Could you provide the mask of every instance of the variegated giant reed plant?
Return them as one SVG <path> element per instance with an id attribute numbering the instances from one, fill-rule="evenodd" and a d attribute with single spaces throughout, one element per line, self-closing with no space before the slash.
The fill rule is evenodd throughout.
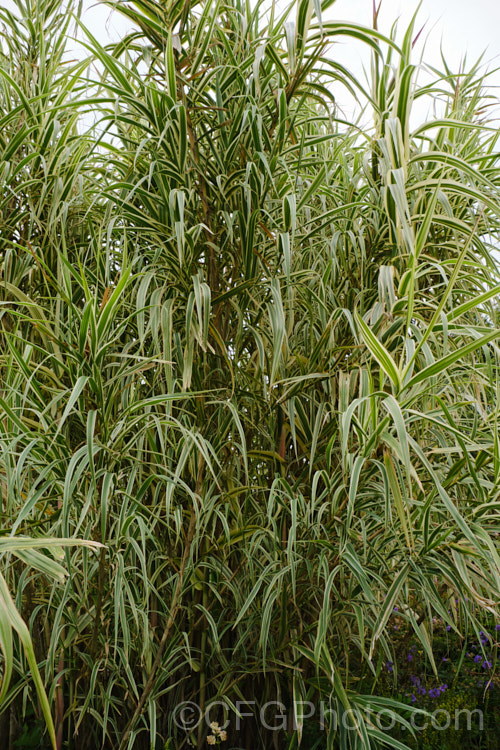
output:
<path id="1" fill-rule="evenodd" d="M 3 30 L 0 66 L 1 469 L 1 590 L 11 609 L 0 616 L 3 674 L 1 729 L 10 749 L 19 730 L 47 720 L 46 746 L 69 748 L 204 748 L 211 729 L 177 708 L 189 700 L 221 725 L 227 717 L 228 747 L 296 749 L 303 739 L 302 701 L 327 707 L 321 740 L 329 748 L 405 747 L 378 727 L 374 712 L 382 708 L 404 725 L 411 709 L 378 694 L 381 665 L 392 657 L 390 629 L 394 606 L 432 661 L 433 618 L 438 617 L 465 637 L 478 631 L 484 613 L 496 614 L 500 596 L 498 391 L 500 170 L 495 123 L 488 120 L 488 90 L 477 66 L 470 73 L 432 70 L 424 85 L 412 57 L 414 27 L 388 38 L 375 28 L 336 21 L 334 3 L 304 0 L 283 10 L 234 0 L 192 3 L 145 0 L 115 3 L 132 30 L 119 44 L 103 47 L 80 22 L 83 58 L 65 51 L 74 18 L 61 0 L 18 0 L 18 14 L 1 11 Z M 362 82 L 336 60 L 337 41 L 364 43 L 373 57 L 369 82 Z M 258 720 L 259 710 L 269 700 L 283 703 L 289 724 L 274 732 Z M 78 539 L 102 545 L 98 550 L 65 546 L 63 566 L 43 553 L 23 553 L 26 542 L 50 549 Z M 425 123 L 411 114 L 416 99 L 436 106 Z M 357 99 L 356 122 L 346 122 L 341 104 Z"/>

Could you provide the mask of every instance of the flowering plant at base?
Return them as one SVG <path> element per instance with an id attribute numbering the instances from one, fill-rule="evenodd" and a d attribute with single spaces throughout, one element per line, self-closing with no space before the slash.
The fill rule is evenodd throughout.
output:
<path id="1" fill-rule="evenodd" d="M 224 741 L 227 740 L 227 733 L 225 730 L 221 729 L 218 723 L 214 721 L 210 723 L 210 727 L 213 733 L 207 736 L 207 744 L 212 746 Z"/>

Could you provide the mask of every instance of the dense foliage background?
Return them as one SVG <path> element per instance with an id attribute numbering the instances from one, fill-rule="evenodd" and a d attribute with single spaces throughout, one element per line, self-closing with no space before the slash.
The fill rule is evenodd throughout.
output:
<path id="1" fill-rule="evenodd" d="M 488 119 L 489 96 L 478 71 L 422 70 L 411 60 L 415 28 L 387 37 L 373 28 L 324 19 L 330 0 L 301 0 L 278 15 L 274 7 L 229 0 L 198 3 L 152 0 L 116 3 L 136 30 L 115 46 L 101 47 L 88 29 L 79 28 L 83 58 L 65 50 L 76 19 L 60 0 L 19 0 L 16 16 L 3 9 L 0 61 L 0 462 L 2 501 L 0 512 L 0 643 L 3 655 L 0 732 L 5 747 L 105 748 L 206 748 L 207 726 L 177 727 L 175 707 L 188 700 L 203 707 L 222 700 L 230 707 L 227 748 L 294 748 L 303 738 L 303 721 L 292 725 L 293 707 L 308 699 L 348 717 L 336 727 L 328 719 L 318 741 L 331 748 L 403 747 L 395 733 L 381 731 L 370 712 L 383 708 L 403 722 L 411 715 L 412 700 L 387 698 L 387 682 L 404 644 L 394 636 L 394 619 L 434 670 L 435 630 L 487 650 L 486 691 L 497 659 L 495 622 L 500 590 L 498 329 L 500 186 L 497 126 Z M 291 721 L 279 734 L 246 717 L 236 732 L 236 701 L 282 701 Z M 371 48 L 372 66 L 365 84 L 336 62 L 335 41 L 348 37 Z M 355 97 L 359 103 L 357 121 L 347 123 L 339 105 Z M 422 123 L 411 112 L 417 98 L 433 113 Z M 478 632 L 488 620 L 492 637 L 485 643 Z M 67 539 L 94 542 L 93 547 L 65 546 Z M 223 723 L 221 705 L 211 716 Z"/>

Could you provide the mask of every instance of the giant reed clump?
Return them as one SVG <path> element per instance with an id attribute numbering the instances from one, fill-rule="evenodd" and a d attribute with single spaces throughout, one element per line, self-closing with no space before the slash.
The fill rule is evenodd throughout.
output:
<path id="1" fill-rule="evenodd" d="M 227 746 L 248 748 L 296 747 L 303 734 L 299 715 L 293 728 L 293 709 L 308 699 L 337 713 L 339 725 L 327 717 L 324 738 L 330 748 L 402 747 L 373 720 L 379 707 L 405 722 L 410 710 L 376 692 L 382 665 L 394 659 L 389 622 L 395 605 L 432 663 L 433 616 L 465 635 L 479 633 L 482 610 L 497 612 L 500 566 L 497 548 L 500 457 L 498 430 L 498 340 L 500 173 L 497 127 L 487 119 L 487 91 L 476 67 L 469 74 L 432 71 L 433 82 L 420 85 L 412 57 L 413 23 L 402 38 L 335 20 L 335 6 L 302 0 L 282 12 L 237 0 L 191 3 L 142 0 L 115 4 L 134 28 L 119 44 L 102 48 L 88 29 L 80 28 L 82 59 L 66 52 L 70 11 L 58 0 L 18 0 L 18 16 L 0 10 L 3 27 L 0 62 L 0 183 L 1 359 L 0 412 L 1 532 L 6 538 L 81 539 L 105 545 L 97 552 L 67 547 L 64 562 L 70 577 L 56 583 L 40 569 L 2 556 L 2 573 L 30 632 L 60 748 L 205 748 L 208 726 L 179 728 L 174 707 L 191 700 L 203 710 L 219 700 L 210 717 L 222 724 L 221 701 L 228 705 Z M 14 650 L 3 655 L 14 672 L 2 706 L 2 732 L 34 728 L 40 713 L 23 646 L 14 639 Z M 371 79 L 366 85 L 336 61 L 335 41 L 355 38 L 372 51 Z M 284 703 L 289 724 L 277 733 L 248 716 L 238 729 L 237 701 L 259 708 L 270 700 Z M 414 99 L 439 101 L 440 116 L 419 124 L 411 112 Z M 349 124 L 336 107 L 346 97 L 356 97 L 365 114 Z M 460 599 L 460 618 L 449 613 L 452 600 Z"/>

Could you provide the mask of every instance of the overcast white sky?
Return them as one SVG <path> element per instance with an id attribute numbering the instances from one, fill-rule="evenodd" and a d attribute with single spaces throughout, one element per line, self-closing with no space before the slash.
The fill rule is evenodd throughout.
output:
<path id="1" fill-rule="evenodd" d="M 438 60 L 441 38 L 447 58 L 456 65 L 467 49 L 472 60 L 487 47 L 487 58 L 490 59 L 500 55 L 500 2 L 495 0 L 427 0 L 422 1 L 417 23 L 418 29 L 425 23 L 424 35 L 431 31 L 430 43 L 427 47 L 427 56 Z M 129 22 L 115 13 L 111 14 L 108 8 L 91 0 L 82 0 L 85 10 L 84 21 L 101 42 L 110 38 L 115 39 L 130 28 Z M 370 26 L 372 19 L 372 0 L 337 0 L 327 13 L 327 17 L 338 20 L 348 19 Z M 415 0 L 383 0 L 379 18 L 379 29 L 388 33 L 392 20 L 401 16 L 401 28 L 405 27 L 418 4 Z M 0 0 L 6 4 L 9 0 Z"/>
<path id="2" fill-rule="evenodd" d="M 440 54 L 441 45 L 447 62 L 452 69 L 458 70 L 460 62 L 466 53 L 468 63 L 472 64 L 485 51 L 484 61 L 490 69 L 500 66 L 500 0 L 422 0 L 416 24 L 417 30 L 425 26 L 419 42 L 426 40 L 424 61 L 442 70 Z M 101 42 L 118 39 L 131 28 L 130 21 L 94 0 L 83 0 L 84 11 L 84 22 Z M 400 18 L 398 27 L 402 34 L 418 5 L 417 0 L 383 0 L 379 17 L 379 30 L 388 34 L 395 19 Z M 327 19 L 355 21 L 368 26 L 372 25 L 373 0 L 337 0 L 327 13 Z M 366 48 L 346 37 L 342 37 L 334 52 L 337 59 L 345 64 L 358 76 L 362 75 L 363 64 L 368 64 L 369 58 Z M 491 76 L 489 82 L 497 86 L 500 94 L 500 72 Z M 347 99 L 343 104 L 345 113 L 351 115 Z M 422 44 L 418 45 L 414 62 L 418 62 L 418 57 Z M 277 0 L 282 7 L 286 0 Z M 423 110 L 418 117 L 426 118 Z"/>
<path id="3" fill-rule="evenodd" d="M 424 35 L 430 31 L 432 44 L 427 46 L 427 55 L 439 54 L 439 46 L 442 38 L 446 56 L 453 62 L 458 62 L 467 49 L 473 58 L 479 56 L 484 49 L 488 47 L 487 57 L 491 58 L 500 54 L 500 3 L 496 0 L 429 0 L 422 0 L 416 26 L 418 29 L 425 23 Z M 401 17 L 401 28 L 404 29 L 419 4 L 410 0 L 383 0 L 379 17 L 379 26 L 382 31 L 388 32 L 391 23 L 396 17 Z M 372 0 L 337 0 L 330 12 L 338 18 L 348 18 L 371 26 L 372 10 Z"/>
<path id="4" fill-rule="evenodd" d="M 471 61 L 487 49 L 486 59 L 490 60 L 496 57 L 496 64 L 500 65 L 500 0 L 422 0 L 417 22 L 418 29 L 425 23 L 424 36 L 430 32 L 430 39 L 426 49 L 426 58 L 438 62 L 441 39 L 445 53 L 451 64 L 456 66 L 467 50 Z M 84 14 L 84 21 L 94 35 L 102 42 L 116 40 L 131 27 L 129 21 L 117 13 L 110 12 L 109 8 L 95 0 L 83 0 Z M 353 20 L 371 27 L 373 0 L 337 0 L 327 13 L 328 18 L 339 20 Z M 379 22 L 380 30 L 387 33 L 393 20 L 401 16 L 401 28 L 405 27 L 418 5 L 417 0 L 382 0 Z M 12 0 L 0 0 L 0 6 L 13 8 Z"/>
<path id="5" fill-rule="evenodd" d="M 486 49 L 484 60 L 490 69 L 500 66 L 500 0 L 422 0 L 417 20 L 416 29 L 426 24 L 420 40 L 427 39 L 424 61 L 441 69 L 440 52 L 441 44 L 447 61 L 452 68 L 458 70 L 460 61 L 466 53 L 469 65 Z M 96 0 L 83 0 L 83 22 L 101 43 L 115 41 L 132 28 L 127 19 Z M 327 18 L 338 20 L 352 20 L 368 26 L 372 25 L 372 14 L 373 0 L 337 0 L 327 13 Z M 399 29 L 402 33 L 418 5 L 417 0 L 382 0 L 378 29 L 387 34 L 394 20 L 400 17 Z M 362 46 L 344 36 L 334 51 L 336 58 L 348 65 L 357 75 L 361 74 L 363 61 L 361 54 Z M 490 82 L 500 87 L 500 72 L 490 77 Z M 12 0 L 0 0 L 0 6 L 12 8 Z M 281 7 L 287 0 L 278 0 Z M 365 56 L 364 61 L 368 63 L 369 57 Z"/>
<path id="6" fill-rule="evenodd" d="M 422 0 L 415 27 L 416 32 L 424 27 L 417 46 L 414 62 L 418 62 L 421 49 L 425 41 L 423 61 L 442 69 L 441 48 L 448 65 L 454 70 L 458 70 L 461 61 L 467 54 L 467 64 L 472 65 L 484 51 L 483 63 L 488 63 L 488 69 L 493 69 L 500 66 L 500 0 L 436 0 Z M 379 28 L 384 33 L 389 34 L 392 23 L 399 18 L 398 27 L 400 35 L 404 32 L 418 6 L 418 2 L 411 0 L 382 0 L 378 22 Z M 338 0 L 328 12 L 337 19 L 350 19 L 371 27 L 373 0 Z M 500 73 L 491 76 L 491 83 L 500 86 Z M 355 45 L 346 39 L 345 45 L 349 44 L 349 55 L 354 55 L 353 49 Z"/>

